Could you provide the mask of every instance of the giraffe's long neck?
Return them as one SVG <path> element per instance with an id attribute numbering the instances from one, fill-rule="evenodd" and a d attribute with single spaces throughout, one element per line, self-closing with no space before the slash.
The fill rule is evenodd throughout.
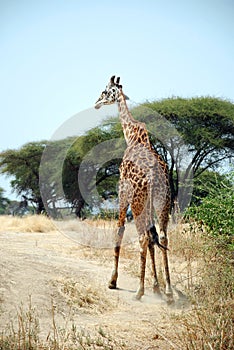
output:
<path id="1" fill-rule="evenodd" d="M 118 106 L 120 117 L 121 124 L 123 129 L 125 139 L 128 146 L 133 144 L 136 143 L 141 143 L 148 147 L 152 148 L 151 147 L 147 131 L 144 124 L 134 119 L 131 113 L 128 108 L 124 95 L 121 90 L 118 100 Z"/>
<path id="2" fill-rule="evenodd" d="M 126 100 L 123 93 L 121 91 L 118 98 L 118 108 L 119 110 L 121 123 L 125 123 L 124 124 L 128 123 L 135 122 L 135 120 L 129 110 L 127 105 Z"/>

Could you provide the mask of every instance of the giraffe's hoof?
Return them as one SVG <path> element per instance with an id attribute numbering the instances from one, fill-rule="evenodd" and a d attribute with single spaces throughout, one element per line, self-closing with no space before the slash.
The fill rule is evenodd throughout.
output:
<path id="1" fill-rule="evenodd" d="M 153 293 L 156 295 L 161 296 L 161 293 L 160 288 L 158 282 L 154 282 L 153 287 Z"/>
<path id="2" fill-rule="evenodd" d="M 166 289 L 165 294 L 167 298 L 167 304 L 169 305 L 174 303 L 175 302 L 173 296 L 173 292 L 171 288 L 171 287 L 167 288 Z"/>
<path id="3" fill-rule="evenodd" d="M 136 294 L 135 297 L 136 300 L 140 300 L 142 296 L 141 294 Z"/>
<path id="4" fill-rule="evenodd" d="M 141 288 L 139 288 L 135 296 L 136 301 L 137 300 L 140 300 L 141 298 L 144 294 L 144 290 Z"/>
<path id="5" fill-rule="evenodd" d="M 108 288 L 111 289 L 116 289 L 117 285 L 116 281 L 110 281 L 108 285 Z"/>
<path id="6" fill-rule="evenodd" d="M 171 305 L 175 303 L 175 301 L 173 297 L 173 295 L 169 295 L 171 296 L 167 295 L 167 298 L 166 303 L 169 305 Z"/>
<path id="7" fill-rule="evenodd" d="M 168 285 L 167 284 L 165 292 L 166 296 L 169 296 L 167 297 L 173 296 L 173 292 L 171 287 L 172 286 Z"/>
<path id="8" fill-rule="evenodd" d="M 154 286 L 153 291 L 153 292 L 156 297 L 160 297 L 161 299 L 162 295 L 161 292 L 158 286 L 156 289 Z"/>

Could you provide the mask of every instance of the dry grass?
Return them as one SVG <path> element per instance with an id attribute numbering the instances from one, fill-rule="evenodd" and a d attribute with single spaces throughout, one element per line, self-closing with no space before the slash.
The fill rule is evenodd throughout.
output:
<path id="1" fill-rule="evenodd" d="M 210 237 L 203 231 L 199 231 L 195 225 L 185 225 L 177 227 L 179 230 L 171 233 L 171 242 L 173 255 L 176 255 L 177 259 L 184 258 L 183 267 L 178 275 L 178 279 L 177 283 L 185 288 L 186 294 L 190 297 L 191 308 L 182 314 L 173 316 L 169 315 L 170 321 L 172 328 L 169 335 L 166 331 L 162 336 L 167 341 L 171 349 L 186 350 L 230 350 L 234 348 L 234 309 L 233 294 L 234 290 L 233 269 L 233 262 L 232 253 L 225 246 L 221 247 L 215 237 Z M 172 316 L 174 320 L 171 322 Z"/>
<path id="2" fill-rule="evenodd" d="M 222 350 L 232 350 L 234 347 L 234 333 L 233 329 L 234 313 L 234 306 L 233 302 L 220 300 L 218 303 L 211 300 L 208 306 L 202 305 L 204 303 L 196 303 L 192 309 L 185 315 L 174 317 L 174 323 L 173 330 L 177 336 L 173 340 L 176 349 L 186 349 L 204 350 L 208 349 L 215 350 L 217 349 Z"/>
<path id="3" fill-rule="evenodd" d="M 169 233 L 169 248 L 170 250 L 169 255 L 172 261 L 172 267 L 171 276 L 176 275 L 176 280 L 173 281 L 174 287 L 183 290 L 183 292 L 191 294 L 198 288 L 201 282 L 202 276 L 206 263 L 206 255 L 204 249 L 203 250 L 206 239 L 206 236 L 202 235 L 204 234 L 198 230 L 192 230 L 190 225 L 180 223 L 180 224 L 170 227 Z"/>
<path id="4" fill-rule="evenodd" d="M 217 239 L 197 230 L 194 225 L 181 225 L 169 228 L 169 258 L 171 262 L 171 273 L 173 286 L 187 295 L 190 301 L 190 307 L 181 313 L 168 312 L 167 327 L 160 329 L 158 325 L 154 325 L 156 332 L 168 345 L 168 349 L 189 350 L 233 350 L 234 342 L 233 263 L 233 258 L 230 251 L 224 245 L 220 246 Z M 27 313 L 20 309 L 18 313 L 18 329 L 13 329 L 9 325 L 7 331 L 0 336 L 0 349 L 6 350 L 10 349 L 41 350 L 52 349 L 56 350 L 65 349 L 122 349 L 126 348 L 117 339 L 107 336 L 100 330 L 93 334 L 78 330 L 74 325 L 70 328 L 66 328 L 62 333 L 58 331 L 52 311 L 52 316 L 54 331 L 53 337 L 48 338 L 46 344 L 40 343 L 37 336 L 38 321 L 31 306 Z M 81 222 L 74 220 L 65 222 L 56 222 L 60 230 L 82 234 L 83 244 L 89 243 L 83 250 L 89 259 L 111 259 L 113 243 L 112 238 L 117 222 L 104 222 L 100 220 L 96 222 Z M 98 314 L 108 311 L 113 307 L 100 288 L 93 283 L 89 285 L 87 281 L 81 279 L 78 283 L 70 279 L 56 280 L 55 284 L 61 297 L 68 305 L 85 313 Z M 42 232 L 48 232 L 55 229 L 52 221 L 44 217 L 40 217 L 38 222 L 36 217 L 21 218 L 1 217 L 1 231 Z M 127 242 L 121 250 L 121 260 L 126 266 L 126 271 L 136 276 L 139 270 L 139 261 L 137 236 L 134 224 L 128 224 L 125 231 Z M 156 259 L 160 262 L 160 252 L 157 248 Z M 110 245 L 110 249 L 103 250 L 104 243 Z"/>
<path id="5" fill-rule="evenodd" d="M 22 306 L 19 308 L 15 317 L 17 320 L 16 324 L 12 321 L 6 326 L 6 330 L 0 334 L 0 349 L 3 350 L 83 350 L 88 349 L 111 350 L 115 349 L 118 350 L 125 349 L 125 344 L 121 341 L 117 341 L 103 330 L 100 326 L 91 333 L 87 330 L 82 329 L 77 327 L 74 323 L 70 324 L 69 319 L 66 319 L 63 326 L 57 326 L 55 308 L 52 300 L 51 309 L 51 325 L 52 329 L 48 334 L 45 340 L 43 341 L 40 336 L 40 322 L 37 311 L 32 305 L 31 298 L 29 298 L 29 305 L 25 308 Z"/>
<path id="6" fill-rule="evenodd" d="M 84 247 L 94 248 L 101 249 L 113 249 L 114 245 L 114 234 L 117 229 L 117 221 L 113 220 L 106 221 L 101 219 L 95 220 L 90 220 L 80 221 L 76 219 L 71 220 L 61 221 L 55 221 L 55 224 L 58 230 L 77 243 Z M 134 224 L 127 224 L 122 244 L 122 246 L 131 246 L 134 242 L 138 240 L 137 235 Z"/>
<path id="7" fill-rule="evenodd" d="M 84 313 L 99 314 L 104 312 L 113 308 L 109 300 L 103 291 L 103 287 L 98 288 L 98 286 L 94 284 L 88 283 L 90 282 L 85 279 L 80 278 L 78 282 L 71 279 L 58 279 L 53 283 L 56 287 L 63 301 L 64 301 L 73 309 L 78 309 Z"/>
<path id="8" fill-rule="evenodd" d="M 30 216 L 21 217 L 9 216 L 0 216 L 0 232 L 34 232 L 45 232 L 43 233 L 51 232 L 56 230 L 56 227 L 52 220 L 45 216 L 41 215 L 34 215 Z"/>

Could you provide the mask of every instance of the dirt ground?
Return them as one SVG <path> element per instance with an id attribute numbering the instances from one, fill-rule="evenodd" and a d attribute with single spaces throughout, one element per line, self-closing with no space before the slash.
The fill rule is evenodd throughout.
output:
<path id="1" fill-rule="evenodd" d="M 58 329 L 65 329 L 74 325 L 78 328 L 91 332 L 100 328 L 118 342 L 124 344 L 123 349 L 171 349 L 175 348 L 170 344 L 170 332 L 173 332 L 173 324 L 175 317 L 184 312 L 190 307 L 184 293 L 175 288 L 176 282 L 183 271 L 183 261 L 179 263 L 171 256 L 172 283 L 174 287 L 175 304 L 169 306 L 165 299 L 157 299 L 153 294 L 150 287 L 150 273 L 147 268 L 146 289 L 145 296 L 139 301 L 134 300 L 134 294 L 138 286 L 137 272 L 139 259 L 138 247 L 134 246 L 135 250 L 128 252 L 128 248 L 123 249 L 123 256 L 120 262 L 118 286 L 118 290 L 111 290 L 107 288 L 113 265 L 112 250 L 86 247 L 78 244 L 63 232 L 55 231 L 46 233 L 0 232 L 0 332 L 6 328 L 11 320 L 16 319 L 17 312 L 21 306 L 27 308 L 30 299 L 37 312 L 40 324 L 40 336 L 45 340 L 53 332 L 54 320 Z"/>

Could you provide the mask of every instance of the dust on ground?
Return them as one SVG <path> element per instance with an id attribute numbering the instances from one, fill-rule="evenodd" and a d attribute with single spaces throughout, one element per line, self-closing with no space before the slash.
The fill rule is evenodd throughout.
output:
<path id="1" fill-rule="evenodd" d="M 133 256 L 134 262 L 138 267 L 139 256 L 136 245 L 133 254 L 130 248 L 129 254 L 123 252 L 123 256 L 120 260 L 118 286 L 118 290 L 109 290 L 107 287 L 113 266 L 112 250 L 87 247 L 77 244 L 72 239 L 58 231 L 44 233 L 0 232 L 0 332 L 14 319 L 20 307 L 27 307 L 30 298 L 32 305 L 36 308 L 40 324 L 40 334 L 42 338 L 46 339 L 53 328 L 52 312 L 58 328 L 62 329 L 74 325 L 78 328 L 90 331 L 100 329 L 108 333 L 116 340 L 125 344 L 123 349 L 169 349 L 173 348 L 170 344 L 170 332 L 173 332 L 173 324 L 175 317 L 189 308 L 189 304 L 184 294 L 174 288 L 175 303 L 169 306 L 165 298 L 159 299 L 152 293 L 149 280 L 149 270 L 147 274 L 145 295 L 140 302 L 134 299 L 134 294 L 138 286 L 138 278 L 134 274 L 134 270 L 131 266 Z M 176 261 L 171 258 L 172 284 L 176 285 Z"/>

